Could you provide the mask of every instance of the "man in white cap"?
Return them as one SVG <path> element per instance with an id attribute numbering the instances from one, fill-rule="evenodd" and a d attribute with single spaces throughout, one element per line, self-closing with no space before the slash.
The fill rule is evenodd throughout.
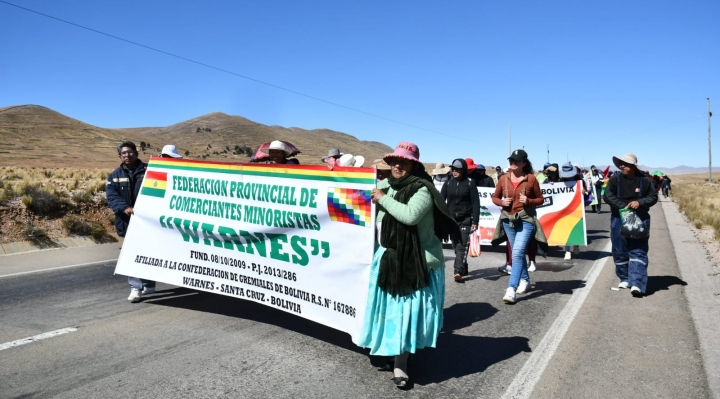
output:
<path id="1" fill-rule="evenodd" d="M 175 145 L 171 145 L 169 144 L 164 146 L 161 152 L 160 156 L 163 157 L 168 157 L 172 158 L 181 159 L 183 158 L 183 156 L 179 154 L 177 150 Z"/>
<path id="2" fill-rule="evenodd" d="M 270 163 L 285 164 L 299 164 L 299 162 L 296 158 L 290 159 L 286 158 L 293 152 L 280 140 L 276 140 L 271 142 L 270 146 L 268 147 L 268 151 L 269 159 Z"/>
<path id="3" fill-rule="evenodd" d="M 630 208 L 639 216 L 646 228 L 650 229 L 650 221 L 649 208 L 658 202 L 657 193 L 652 186 L 651 180 L 644 174 L 640 173 L 637 167 L 637 159 L 636 155 L 629 153 L 619 157 L 613 157 L 613 163 L 620 169 L 620 173 L 616 173 L 608 182 L 604 196 L 605 202 L 611 207 L 611 231 L 612 253 L 613 259 L 616 266 L 616 274 L 620 280 L 619 288 L 631 288 L 630 292 L 635 297 L 640 297 L 645 293 L 647 286 L 647 276 L 649 240 L 649 236 L 642 238 L 627 238 L 621 234 L 622 222 L 618 211 L 623 208 Z"/>

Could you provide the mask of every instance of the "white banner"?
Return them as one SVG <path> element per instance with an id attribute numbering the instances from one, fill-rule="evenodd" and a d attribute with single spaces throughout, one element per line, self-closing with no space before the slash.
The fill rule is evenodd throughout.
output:
<path id="1" fill-rule="evenodd" d="M 159 158 L 151 158 L 116 268 L 116 273 L 249 300 L 288 312 L 348 333 L 356 340 L 361 328 L 366 306 L 369 270 L 373 254 L 375 212 L 369 195 L 375 184 L 375 172 L 369 168 L 336 168 L 332 172 L 325 166 L 302 166 L 235 164 Z"/>
<path id="2" fill-rule="evenodd" d="M 541 184 L 540 187 L 545 199 L 543 205 L 537 208 L 537 216 L 543 228 L 549 245 L 587 245 L 585 216 L 582 191 L 576 191 L 576 181 L 570 182 L 561 182 L 553 184 Z M 502 211 L 501 207 L 494 204 L 491 197 L 496 188 L 478 188 L 480 203 L 480 215 L 477 233 L 480 237 L 480 245 L 490 245 L 499 218 Z"/>

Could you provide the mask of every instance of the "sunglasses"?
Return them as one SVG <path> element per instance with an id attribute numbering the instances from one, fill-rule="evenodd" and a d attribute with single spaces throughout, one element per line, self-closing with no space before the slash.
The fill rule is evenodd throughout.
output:
<path id="1" fill-rule="evenodd" d="M 124 151 L 120 152 L 120 155 L 131 155 L 135 153 L 135 151 L 129 150 L 128 151 Z"/>
<path id="2" fill-rule="evenodd" d="M 522 161 L 515 160 L 513 159 L 509 159 L 509 163 L 512 164 L 518 164 L 522 162 Z"/>

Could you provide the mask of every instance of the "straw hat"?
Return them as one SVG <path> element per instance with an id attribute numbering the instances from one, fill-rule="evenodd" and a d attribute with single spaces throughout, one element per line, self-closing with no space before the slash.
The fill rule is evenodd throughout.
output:
<path id="1" fill-rule="evenodd" d="M 373 165 L 376 169 L 381 170 L 391 170 L 391 166 L 387 164 L 384 160 L 385 159 L 377 159 L 373 161 Z"/>
<path id="2" fill-rule="evenodd" d="M 619 168 L 621 164 L 628 164 L 637 166 L 637 157 L 636 155 L 631 153 L 626 154 L 619 157 L 613 156 L 613 162 L 615 166 Z"/>
<path id="3" fill-rule="evenodd" d="M 435 169 L 433 169 L 431 174 L 434 175 L 444 175 L 450 172 L 451 168 L 445 164 L 439 161 L 436 165 Z"/>

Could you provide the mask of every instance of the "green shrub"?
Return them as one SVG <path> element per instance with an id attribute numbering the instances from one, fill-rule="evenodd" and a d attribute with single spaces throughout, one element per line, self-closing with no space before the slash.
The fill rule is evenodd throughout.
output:
<path id="1" fill-rule="evenodd" d="M 57 196 L 36 185 L 30 185 L 23 187 L 23 194 L 25 194 L 22 199 L 23 204 L 30 210 L 39 214 L 48 214 L 60 208 L 60 202 Z"/>
<path id="2" fill-rule="evenodd" d="M 29 225 L 25 227 L 24 232 L 29 239 L 29 240 L 33 242 L 40 243 L 48 241 L 49 239 L 47 232 L 43 229 L 39 227 L 33 225 Z"/>
<path id="3" fill-rule="evenodd" d="M 12 198 L 12 190 L 4 189 L 5 188 L 0 188 L 0 203 L 6 202 Z"/>
<path id="4" fill-rule="evenodd" d="M 96 221 L 92 221 L 94 222 L 91 222 L 91 232 L 90 234 L 94 239 L 99 240 L 106 236 L 107 235 L 107 231 L 105 227 L 100 223 Z"/>
<path id="5" fill-rule="evenodd" d="M 62 219 L 62 225 L 70 234 L 74 234 L 78 235 L 85 236 L 92 234 L 93 228 L 89 222 L 84 218 L 77 215 L 69 215 Z"/>

